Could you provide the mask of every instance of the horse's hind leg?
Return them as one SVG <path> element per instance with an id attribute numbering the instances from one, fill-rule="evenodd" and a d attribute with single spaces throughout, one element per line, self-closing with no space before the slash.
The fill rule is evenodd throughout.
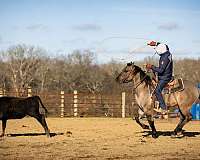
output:
<path id="1" fill-rule="evenodd" d="M 185 117 L 180 111 L 180 120 L 174 131 L 174 135 L 178 135 L 176 134 L 179 133 L 182 131 L 182 127 L 181 127 L 186 118 Z"/>
<path id="2" fill-rule="evenodd" d="M 176 135 L 180 133 L 182 134 L 182 129 L 186 123 L 188 123 L 192 118 L 191 114 L 189 112 L 185 115 L 184 116 L 182 112 L 180 112 L 180 121 L 176 128 L 175 127 L 174 134 Z"/>
<path id="3" fill-rule="evenodd" d="M 136 116 L 135 119 L 138 124 L 144 129 L 149 129 L 149 126 L 145 124 L 140 122 L 139 116 Z"/>
<path id="4" fill-rule="evenodd" d="M 154 123 L 153 117 L 151 115 L 147 115 L 147 119 L 150 126 L 152 130 L 152 137 L 154 138 L 158 138 L 158 136 Z"/>

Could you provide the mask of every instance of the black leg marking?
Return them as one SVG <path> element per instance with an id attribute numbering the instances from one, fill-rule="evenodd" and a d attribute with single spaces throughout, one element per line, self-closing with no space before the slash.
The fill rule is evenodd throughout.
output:
<path id="1" fill-rule="evenodd" d="M 177 133 L 181 132 L 182 131 L 182 127 L 181 127 L 186 118 L 185 117 L 181 112 L 180 115 L 180 120 L 174 131 L 174 134 L 177 135 Z"/>
<path id="2" fill-rule="evenodd" d="M 154 121 L 151 115 L 148 115 L 147 118 L 149 124 L 152 130 L 152 137 L 154 138 L 158 138 L 158 136 L 154 123 Z"/>
<path id="3" fill-rule="evenodd" d="M 135 117 L 136 122 L 144 129 L 150 129 L 148 125 L 144 125 L 146 124 L 140 122 L 139 117 Z"/>
<path id="4" fill-rule="evenodd" d="M 187 123 L 192 119 L 190 116 L 186 116 L 186 117 L 182 123 L 180 124 L 178 130 L 177 128 L 177 133 L 182 131 L 182 129 L 185 125 Z"/>

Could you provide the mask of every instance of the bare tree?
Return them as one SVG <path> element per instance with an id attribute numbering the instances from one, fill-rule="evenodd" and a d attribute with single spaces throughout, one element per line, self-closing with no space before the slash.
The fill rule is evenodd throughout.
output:
<path id="1" fill-rule="evenodd" d="M 196 60 L 192 59 L 183 59 L 181 60 L 177 60 L 174 62 L 175 74 L 176 75 L 183 78 L 184 79 L 190 80 L 191 81 L 195 83 L 199 83 L 200 81 L 200 59 Z"/>
<path id="2" fill-rule="evenodd" d="M 52 65 L 52 61 L 49 57 L 45 56 L 44 57 L 40 57 L 39 60 L 38 69 L 36 75 L 35 73 L 36 78 L 32 84 L 34 87 L 35 88 L 37 88 L 38 92 L 42 92 L 46 89 L 48 88 L 49 84 L 50 83 L 51 83 L 50 79 L 51 73 L 51 66 L 54 66 Z"/>
<path id="3" fill-rule="evenodd" d="M 58 90 L 62 89 L 67 92 L 71 92 L 75 89 L 80 91 L 78 92 L 103 93 L 118 93 L 124 90 L 131 90 L 131 86 L 122 86 L 115 82 L 115 78 L 126 64 L 118 62 L 113 60 L 105 64 L 97 64 L 95 55 L 93 52 L 76 50 L 70 54 L 67 55 L 57 56 L 53 58 L 49 58 L 44 50 L 32 46 L 22 45 L 18 45 L 12 47 L 5 51 L 0 53 L 0 87 L 7 88 L 14 88 L 18 95 L 23 94 L 28 86 L 31 86 L 38 91 L 51 90 Z M 187 79 L 195 83 L 199 83 L 200 79 L 200 59 L 184 59 L 180 60 L 174 60 L 174 74 L 178 75 L 184 79 Z M 147 57 L 144 61 L 136 62 L 136 64 L 143 68 L 143 63 L 149 63 L 157 65 L 158 60 L 154 57 Z"/>
<path id="4" fill-rule="evenodd" d="M 17 94 L 17 96 L 22 95 L 24 94 L 25 90 L 33 81 L 37 72 L 39 64 L 39 55 L 41 55 L 43 51 L 41 49 L 33 47 L 34 46 L 18 45 L 8 49 L 8 50 L 2 53 L 3 59 L 7 64 L 8 66 L 8 70 L 10 74 L 10 78 L 13 86 Z"/>
<path id="5" fill-rule="evenodd" d="M 1 59 L 0 64 L 0 78 L 1 76 L 0 81 L 0 88 L 8 89 L 10 84 L 9 78 L 7 74 L 7 69 L 6 65 L 7 67 L 6 63 L 4 63 Z"/>

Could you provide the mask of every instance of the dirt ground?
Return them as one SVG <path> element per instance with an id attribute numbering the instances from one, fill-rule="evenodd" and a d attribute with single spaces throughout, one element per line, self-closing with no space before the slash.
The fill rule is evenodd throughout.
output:
<path id="1" fill-rule="evenodd" d="M 153 159 L 173 160 L 182 159 L 193 159 L 195 160 L 200 159 L 200 121 L 193 121 L 185 126 L 185 136 L 180 139 L 174 139 L 170 137 L 171 132 L 175 127 L 178 122 L 177 120 L 156 120 L 155 123 L 160 135 L 158 139 L 153 139 L 149 134 L 149 132 L 141 129 L 136 123 L 136 122 L 129 118 L 121 119 L 123 118 L 47 118 L 47 122 L 50 129 L 52 137 L 48 138 L 44 135 L 44 131 L 38 122 L 32 118 L 26 118 L 19 120 L 9 120 L 7 125 L 6 132 L 7 136 L 3 138 L 0 138 L 0 160 L 4 160 L 17 159 L 21 160 L 26 159 L 26 160 L 43 159 L 53 160 L 60 159 L 64 160 L 67 159 L 75 160 L 82 159 L 97 159 L 101 160 L 105 159 L 109 160 L 118 159 L 130 159 L 137 160 L 146 159 L 144 160 Z"/>

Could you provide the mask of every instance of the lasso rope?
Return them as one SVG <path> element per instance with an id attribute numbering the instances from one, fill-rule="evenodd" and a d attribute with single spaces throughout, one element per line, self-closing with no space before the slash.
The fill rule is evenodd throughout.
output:
<path id="1" fill-rule="evenodd" d="M 132 39 L 143 40 L 148 41 L 151 39 L 139 37 L 125 36 L 112 36 L 110 37 L 104 38 L 104 39 L 96 43 L 97 46 L 99 46 L 106 42 L 107 41 L 114 39 Z M 140 50 L 146 47 L 148 45 L 143 45 L 141 46 L 136 48 L 130 51 L 127 52 L 130 54 L 127 54 L 129 55 L 123 58 L 114 58 L 120 61 L 126 61 L 126 60 L 131 58 L 129 57 L 133 55 L 130 55 L 138 52 L 138 50 Z M 97 51 L 96 51 L 97 53 L 99 52 Z M 98 47 L 93 47 L 96 48 Z"/>

